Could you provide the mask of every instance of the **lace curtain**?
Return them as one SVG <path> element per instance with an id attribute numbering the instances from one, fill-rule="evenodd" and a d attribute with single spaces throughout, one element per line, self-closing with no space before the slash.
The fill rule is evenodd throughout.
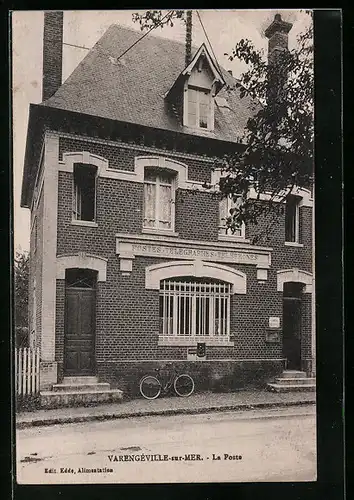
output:
<path id="1" fill-rule="evenodd" d="M 144 184 L 144 226 L 147 227 L 152 227 L 150 228 L 156 227 L 156 184 Z"/>
<path id="2" fill-rule="evenodd" d="M 171 229 L 171 186 L 160 185 L 160 193 L 159 222 L 159 227 L 163 229 Z"/>

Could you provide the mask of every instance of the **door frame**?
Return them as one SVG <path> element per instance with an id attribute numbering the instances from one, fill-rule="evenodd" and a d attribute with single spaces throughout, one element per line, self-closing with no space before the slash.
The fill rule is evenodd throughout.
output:
<path id="1" fill-rule="evenodd" d="M 65 285 L 64 312 L 64 331 L 63 366 L 63 370 L 64 376 L 94 376 L 96 373 L 96 314 L 97 300 L 96 285 L 91 288 L 87 287 L 72 287 Z M 88 291 L 92 293 L 94 301 L 94 306 L 92 316 L 92 365 L 89 373 L 80 374 L 79 372 L 74 374 L 67 371 L 67 337 L 68 311 L 67 306 L 68 294 L 68 290 L 79 291 Z"/>
<path id="2" fill-rule="evenodd" d="M 298 318 L 299 337 L 298 342 L 298 359 L 297 366 L 291 367 L 289 369 L 294 370 L 302 370 L 302 347 L 303 337 L 302 326 L 303 328 L 302 321 L 302 297 L 286 297 L 285 298 L 283 294 L 282 301 L 283 328 L 283 338 L 282 347 L 283 355 L 286 360 L 286 368 L 288 368 L 288 365 L 293 363 L 293 360 L 289 360 L 287 356 L 287 352 L 285 348 L 285 340 L 286 340 L 285 332 L 284 311 L 285 303 L 294 303 L 298 305 L 298 312 L 297 310 Z"/>

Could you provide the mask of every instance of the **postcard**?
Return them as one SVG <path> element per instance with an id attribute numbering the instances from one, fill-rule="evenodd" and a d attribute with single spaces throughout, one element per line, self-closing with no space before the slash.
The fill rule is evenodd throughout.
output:
<path id="1" fill-rule="evenodd" d="M 95 484 L 247 482 L 312 482 L 317 480 L 314 172 L 313 61 L 313 12 L 298 10 L 244 10 L 209 9 L 146 11 L 113 10 L 61 11 L 12 11 L 12 38 L 14 162 L 15 297 L 14 389 L 16 396 L 16 480 L 18 484 Z"/>

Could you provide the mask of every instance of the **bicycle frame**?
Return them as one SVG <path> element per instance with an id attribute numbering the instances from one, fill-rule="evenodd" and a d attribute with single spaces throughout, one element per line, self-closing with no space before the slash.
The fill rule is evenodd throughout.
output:
<path id="1" fill-rule="evenodd" d="M 170 369 L 168 377 L 168 380 L 164 384 L 160 372 L 161 370 L 162 369 L 158 368 L 154 371 L 156 371 L 156 377 L 160 383 L 161 385 L 161 392 L 166 393 L 172 389 L 174 381 L 178 375 L 176 368 Z"/>

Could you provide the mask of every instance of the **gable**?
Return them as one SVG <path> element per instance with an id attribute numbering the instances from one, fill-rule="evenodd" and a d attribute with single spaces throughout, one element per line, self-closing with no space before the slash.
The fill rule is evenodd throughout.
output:
<path id="1" fill-rule="evenodd" d="M 203 64 L 201 71 L 197 64 L 193 69 L 190 76 L 188 81 L 188 85 L 198 87 L 206 88 L 211 89 L 214 80 L 212 71 L 208 65 Z"/>

